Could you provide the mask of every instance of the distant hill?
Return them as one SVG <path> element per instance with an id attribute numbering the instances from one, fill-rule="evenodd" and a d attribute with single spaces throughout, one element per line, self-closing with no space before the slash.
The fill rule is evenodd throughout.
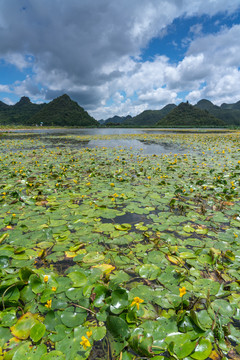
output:
<path id="1" fill-rule="evenodd" d="M 43 123 L 43 126 L 99 126 L 99 123 L 84 110 L 78 103 L 71 100 L 68 95 L 64 94 L 47 104 L 37 113 L 26 122 L 30 125 L 33 125 Z"/>
<path id="2" fill-rule="evenodd" d="M 227 126 L 231 125 L 240 126 L 240 100 L 236 103 L 232 104 L 228 104 L 224 103 L 220 107 L 214 104 L 207 100 L 203 99 L 198 102 L 195 106 L 197 108 L 208 111 L 210 115 L 211 114 L 217 118 L 223 120 Z"/>
<path id="3" fill-rule="evenodd" d="M 172 110 L 177 106 L 174 104 L 168 104 L 160 110 L 146 110 L 141 113 L 133 118 L 124 120 L 122 124 L 124 126 L 135 126 L 133 127 L 143 126 L 147 127 L 148 126 L 153 126 L 161 119 L 165 116 Z"/>
<path id="4" fill-rule="evenodd" d="M 237 102 L 232 104 L 228 104 L 224 103 L 221 105 L 221 109 L 231 109 L 240 110 L 240 101 Z"/>
<path id="5" fill-rule="evenodd" d="M 155 127 L 222 127 L 226 125 L 222 120 L 216 118 L 205 110 L 202 110 L 188 103 L 181 103 L 176 107 L 157 123 Z"/>
<path id="6" fill-rule="evenodd" d="M 99 123 L 93 118 L 81 107 L 75 102 L 71 100 L 69 96 L 65 94 L 55 99 L 47 104 L 33 104 L 28 97 L 23 97 L 14 105 L 8 105 L 0 101 L 0 125 L 40 125 L 41 122 L 45 126 L 99 126 Z"/>
<path id="7" fill-rule="evenodd" d="M 113 124 L 121 124 L 125 121 L 131 120 L 133 118 L 129 115 L 120 117 L 120 116 L 115 115 L 114 117 L 109 118 L 104 121 L 104 125 Z"/>

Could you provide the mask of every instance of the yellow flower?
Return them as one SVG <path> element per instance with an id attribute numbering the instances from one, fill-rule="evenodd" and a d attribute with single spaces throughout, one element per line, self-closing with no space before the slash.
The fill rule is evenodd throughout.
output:
<path id="1" fill-rule="evenodd" d="M 151 178 L 151 176 L 146 177 L 150 180 Z"/>
<path id="2" fill-rule="evenodd" d="M 84 350 L 88 349 L 86 348 L 91 346 L 91 345 L 88 339 L 84 336 L 81 337 L 82 341 L 79 343 L 83 346 Z"/>
<path id="3" fill-rule="evenodd" d="M 134 297 L 133 302 L 132 300 L 131 306 L 132 306 L 136 305 L 137 309 L 138 311 L 140 306 L 139 304 L 144 302 L 144 300 L 138 297 Z"/>
<path id="4" fill-rule="evenodd" d="M 116 185 L 114 183 L 110 183 L 110 186 L 114 187 Z"/>
<path id="5" fill-rule="evenodd" d="M 92 184 L 89 182 L 85 184 L 87 185 L 85 186 L 90 186 Z"/>
<path id="6" fill-rule="evenodd" d="M 179 288 L 180 296 L 181 297 L 183 297 L 186 293 L 186 288 L 184 286 L 181 288 Z"/>
<path id="7" fill-rule="evenodd" d="M 45 283 L 49 282 L 48 281 L 48 277 L 49 276 L 45 275 L 43 280 L 44 280 Z"/>
<path id="8" fill-rule="evenodd" d="M 45 304 L 45 308 L 46 307 L 50 309 L 51 308 L 52 300 L 52 299 L 48 300 L 47 299 L 47 304 Z"/>
<path id="9" fill-rule="evenodd" d="M 51 291 L 56 291 L 57 288 L 53 286 L 51 289 L 53 290 Z"/>
<path id="10" fill-rule="evenodd" d="M 87 331 L 86 333 L 89 339 L 92 335 L 92 331 Z"/>

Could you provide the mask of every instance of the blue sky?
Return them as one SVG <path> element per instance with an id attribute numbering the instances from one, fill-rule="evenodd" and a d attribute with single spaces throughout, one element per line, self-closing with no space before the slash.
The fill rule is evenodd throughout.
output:
<path id="1" fill-rule="evenodd" d="M 48 102 L 60 95 L 67 93 L 97 119 L 105 119 L 116 114 L 121 116 L 129 114 L 135 115 L 147 109 L 159 109 L 169 103 L 179 103 L 187 100 L 194 104 L 202 98 L 206 98 L 218 105 L 224 102 L 231 103 L 240 100 L 240 0 L 231 0 L 230 4 L 223 0 L 180 0 L 70 0 L 66 2 L 57 0 L 0 0 L 0 100 L 9 104 L 14 104 L 23 96 L 27 96 L 35 103 Z"/>

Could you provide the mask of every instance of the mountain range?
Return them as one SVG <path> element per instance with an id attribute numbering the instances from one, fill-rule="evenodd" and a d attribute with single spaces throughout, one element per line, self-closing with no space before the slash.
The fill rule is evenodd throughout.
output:
<path id="1" fill-rule="evenodd" d="M 38 104 L 33 104 L 28 97 L 23 97 L 14 105 L 8 105 L 0 101 L 0 125 L 21 125 L 34 126 L 38 125 L 49 126 L 67 126 L 84 127 L 88 126 L 93 127 L 99 127 L 99 122 L 89 115 L 78 103 L 71 100 L 68 95 L 65 94 L 48 103 Z"/>
<path id="2" fill-rule="evenodd" d="M 118 117 L 118 122 L 121 127 L 146 127 L 150 126 L 157 127 L 211 127 L 217 127 L 240 126 L 240 101 L 230 104 L 223 103 L 221 106 L 214 105 L 210 100 L 203 99 L 193 106 L 187 102 L 185 103 L 181 103 L 177 106 L 174 104 L 169 104 L 159 110 L 146 110 L 139 114 L 133 117 Z M 114 126 L 114 118 L 110 118 L 105 121 L 102 121 L 102 125 L 110 126 Z"/>
<path id="3" fill-rule="evenodd" d="M 71 99 L 68 95 L 64 94 L 48 103 L 38 104 L 32 103 L 29 98 L 24 96 L 14 105 L 8 105 L 0 101 L 0 125 L 21 125 L 34 126 L 38 125 L 49 126 L 64 126 L 83 127 L 87 126 L 94 127 L 104 126 L 137 127 L 219 127 L 240 126 L 240 101 L 229 104 L 224 103 L 220 106 L 215 105 L 208 100 L 204 99 L 200 100 L 196 105 L 192 105 L 187 102 L 178 105 L 173 104 L 169 104 L 158 110 L 146 110 L 139 114 L 133 117 L 129 115 L 125 116 L 116 116 L 103 120 L 97 121 L 92 117 L 76 102 Z"/>

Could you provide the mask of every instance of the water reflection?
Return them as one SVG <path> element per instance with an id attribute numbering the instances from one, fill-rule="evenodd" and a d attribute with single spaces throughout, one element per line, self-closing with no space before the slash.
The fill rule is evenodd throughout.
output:
<path id="1" fill-rule="evenodd" d="M 110 139 L 106 140 L 90 140 L 88 144 L 87 143 L 87 147 L 92 148 L 97 147 L 95 146 L 102 147 L 109 147 L 114 148 L 118 147 L 122 148 L 131 149 L 140 152 L 146 155 L 163 154 L 169 153 L 172 152 L 176 153 L 177 152 L 182 152 L 185 150 L 184 149 L 174 145 L 165 143 L 159 144 L 153 142 L 149 142 L 135 139 L 128 140 L 130 139 Z"/>
<path id="2" fill-rule="evenodd" d="M 131 149 L 144 155 L 165 154 L 172 152 L 175 153 L 180 153 L 186 151 L 183 147 L 181 147 L 176 144 L 166 143 L 167 142 L 157 143 L 153 141 L 138 139 L 124 139 L 120 138 L 110 139 L 87 139 L 83 140 L 77 137 L 72 137 L 71 135 L 81 136 L 82 135 L 115 135 L 138 134 L 145 134 L 152 131 L 145 129 L 126 129 L 118 128 L 120 129 L 104 128 L 100 129 L 96 128 L 90 129 L 41 129 L 22 130 L 16 130 L 7 135 L 7 139 L 23 140 L 26 139 L 38 139 L 45 144 L 45 148 L 53 148 L 58 146 L 62 148 L 67 147 L 79 149 L 82 148 L 108 147 L 113 148 Z M 41 147 L 36 142 L 36 146 L 28 147 L 29 150 L 37 149 Z M 166 134 L 166 132 L 158 130 L 153 133 L 162 133 Z M 24 142 L 21 147 L 24 149 Z M 11 149 L 11 151 L 18 150 L 16 149 Z M 3 136 L 0 141 L 4 139 Z"/>

